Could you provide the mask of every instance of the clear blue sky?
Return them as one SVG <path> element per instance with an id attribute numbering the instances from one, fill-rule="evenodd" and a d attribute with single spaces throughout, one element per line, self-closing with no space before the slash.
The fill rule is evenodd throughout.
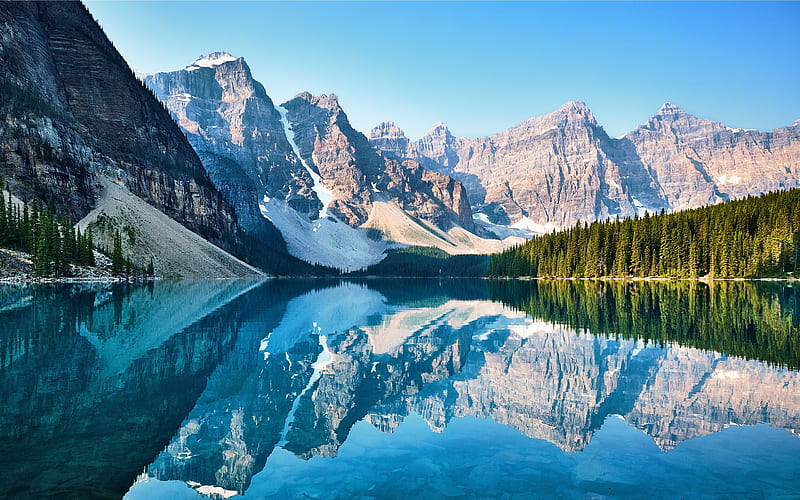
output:
<path id="1" fill-rule="evenodd" d="M 138 2 L 93 0 L 85 2 L 132 68 L 149 73 L 179 69 L 191 63 L 200 54 L 223 49 L 246 59 L 254 74 L 278 104 L 301 92 L 336 93 L 355 128 L 365 131 L 387 118 L 396 122 L 412 139 L 421 136 L 437 119 L 446 122 L 455 135 L 471 137 L 490 135 L 530 117 L 551 112 L 568 100 L 584 100 L 611 136 L 622 135 L 648 119 L 667 100 L 689 112 L 734 127 L 768 130 L 800 119 L 800 3 L 699 3 L 415 2 Z"/>

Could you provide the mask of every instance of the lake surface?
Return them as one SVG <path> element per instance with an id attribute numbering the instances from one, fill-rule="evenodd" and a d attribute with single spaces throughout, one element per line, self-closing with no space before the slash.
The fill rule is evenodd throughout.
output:
<path id="1" fill-rule="evenodd" d="M 800 288 L 781 283 L 650 283 L 536 282 L 460 280 L 268 281 L 158 281 L 144 285 L 2 285 L 0 298 L 0 498 L 351 498 L 796 498 L 800 489 Z"/>

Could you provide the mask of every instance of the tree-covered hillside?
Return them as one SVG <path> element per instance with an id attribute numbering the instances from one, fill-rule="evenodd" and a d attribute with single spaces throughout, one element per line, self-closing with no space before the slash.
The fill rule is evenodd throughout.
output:
<path id="1" fill-rule="evenodd" d="M 0 248 L 19 250 L 31 254 L 36 275 L 41 276 L 64 276 L 68 274 L 69 264 L 86 265 L 95 265 L 94 258 L 91 232 L 82 233 L 66 220 L 55 217 L 51 209 L 43 206 L 37 201 L 30 204 L 15 204 L 0 191 Z"/>
<path id="2" fill-rule="evenodd" d="M 798 270 L 798 252 L 800 248 L 800 190 L 796 189 L 680 212 L 582 224 L 567 230 L 537 237 L 522 245 L 493 256 L 487 274 L 493 277 L 670 277 L 695 278 L 707 276 L 713 278 L 785 276 Z"/>

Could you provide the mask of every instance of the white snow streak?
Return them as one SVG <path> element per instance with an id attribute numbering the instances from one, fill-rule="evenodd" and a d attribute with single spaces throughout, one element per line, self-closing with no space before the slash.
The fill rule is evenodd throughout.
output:
<path id="1" fill-rule="evenodd" d="M 551 222 L 548 222 L 543 225 L 535 222 L 528 217 L 524 217 L 518 221 L 514 223 L 509 227 L 513 228 L 526 229 L 535 233 L 539 234 L 543 234 L 553 232 L 558 228 Z"/>
<path id="2" fill-rule="evenodd" d="M 291 146 L 294 153 L 311 177 L 313 182 L 312 190 L 316 193 L 323 206 L 318 216 L 321 220 L 327 217 L 327 209 L 333 198 L 332 192 L 325 187 L 320 176 L 308 165 L 301 155 L 298 147 L 294 139 L 295 135 L 293 130 L 290 126 L 286 115 L 288 111 L 279 105 L 276 108 L 280 114 L 283 127 L 288 141 Z"/>

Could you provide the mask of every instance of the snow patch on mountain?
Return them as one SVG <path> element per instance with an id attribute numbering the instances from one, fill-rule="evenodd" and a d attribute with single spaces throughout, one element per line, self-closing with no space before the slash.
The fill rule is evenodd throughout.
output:
<path id="1" fill-rule="evenodd" d="M 741 176 L 731 175 L 722 175 L 717 177 L 718 181 L 723 185 L 728 184 L 740 184 L 742 180 Z"/>
<path id="2" fill-rule="evenodd" d="M 491 222 L 487 214 L 483 213 L 473 213 L 473 220 L 475 224 L 485 230 L 490 232 L 500 239 L 505 240 L 509 238 L 515 239 L 524 242 L 524 240 L 530 239 L 534 235 L 533 231 L 526 228 L 516 228 Z"/>
<path id="3" fill-rule="evenodd" d="M 323 219 L 328 216 L 327 209 L 333 198 L 332 192 L 324 186 L 323 182 L 319 174 L 312 169 L 303 158 L 297 145 L 294 139 L 295 135 L 293 130 L 290 126 L 287 117 L 288 110 L 281 106 L 277 106 L 276 108 L 280 114 L 282 124 L 288 141 L 296 157 L 300 160 L 302 165 L 310 175 L 314 183 L 312 189 L 316 194 L 323 206 L 318 215 L 319 219 Z"/>
<path id="4" fill-rule="evenodd" d="M 385 241 L 372 241 L 364 230 L 352 227 L 330 216 L 311 221 L 294 210 L 282 200 L 265 197 L 259 205 L 262 215 L 273 223 L 282 234 L 286 242 L 288 251 L 293 255 L 307 262 L 350 271 L 361 269 L 378 262 L 384 258 L 384 253 L 388 246 Z"/>
<path id="5" fill-rule="evenodd" d="M 551 221 L 544 224 L 537 223 L 527 217 L 523 217 L 509 227 L 519 229 L 525 229 L 537 234 L 542 234 L 554 232 L 558 229 Z"/>
<path id="6" fill-rule="evenodd" d="M 233 56 L 227 52 L 216 52 L 206 55 L 202 55 L 193 63 L 185 68 L 188 71 L 193 71 L 202 68 L 211 68 L 228 62 L 232 62 L 238 60 L 238 58 Z"/>
<path id="7" fill-rule="evenodd" d="M 643 216 L 648 213 L 653 214 L 658 213 L 659 210 L 649 207 L 645 206 L 638 198 L 632 197 L 631 202 L 634 208 L 636 215 Z"/>

